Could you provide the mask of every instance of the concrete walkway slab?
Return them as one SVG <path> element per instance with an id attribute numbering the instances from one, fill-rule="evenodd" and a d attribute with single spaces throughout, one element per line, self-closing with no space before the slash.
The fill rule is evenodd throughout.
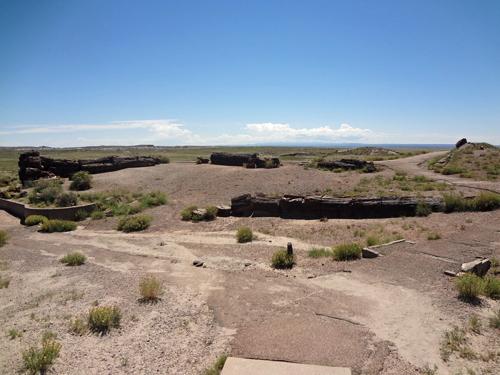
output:
<path id="1" fill-rule="evenodd" d="M 347 368 L 322 366 L 291 363 L 274 361 L 257 360 L 240 358 L 228 357 L 222 370 L 221 375 L 351 375 L 351 370 Z"/>

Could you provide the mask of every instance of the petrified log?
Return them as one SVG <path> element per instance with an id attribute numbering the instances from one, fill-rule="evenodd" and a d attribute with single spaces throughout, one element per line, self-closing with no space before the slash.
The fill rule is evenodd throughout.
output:
<path id="1" fill-rule="evenodd" d="M 465 138 L 463 138 L 456 143 L 456 148 L 460 148 L 462 146 L 467 143 L 467 139 Z"/>
<path id="2" fill-rule="evenodd" d="M 351 203 L 351 207 L 354 218 L 360 219 L 365 218 L 378 218 L 383 217 L 382 207 L 381 203 L 381 198 L 377 196 L 365 196 L 363 197 L 354 197 Z"/>
<path id="3" fill-rule="evenodd" d="M 258 192 L 254 197 L 251 198 L 251 203 L 253 210 L 254 216 L 259 217 L 279 217 L 280 209 L 279 205 L 280 197 L 267 196 Z"/>
<path id="4" fill-rule="evenodd" d="M 321 217 L 330 218 L 353 218 L 351 206 L 352 197 L 343 197 L 323 196 L 321 203 Z"/>
<path id="5" fill-rule="evenodd" d="M 243 194 L 245 195 L 238 196 L 231 199 L 231 210 L 233 215 L 241 216 L 246 215 L 251 215 L 253 212 L 252 199 L 250 194 Z"/>
<path id="6" fill-rule="evenodd" d="M 211 164 L 223 165 L 232 166 L 243 166 L 243 164 L 248 162 L 248 160 L 253 155 L 249 154 L 234 154 L 222 152 L 220 153 L 216 152 L 211 154 L 210 161 L 211 159 Z"/>

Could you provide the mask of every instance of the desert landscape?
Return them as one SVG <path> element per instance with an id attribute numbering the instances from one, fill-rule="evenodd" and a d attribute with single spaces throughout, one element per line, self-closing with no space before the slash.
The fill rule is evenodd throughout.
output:
<path id="1" fill-rule="evenodd" d="M 0 275 L 9 285 L 0 289 L 0 374 L 26 373 L 22 353 L 33 345 L 41 345 L 43 333 L 53 333 L 52 339 L 63 346 L 46 374 L 215 374 L 213 366 L 222 355 L 247 358 L 350 368 L 354 375 L 444 374 L 500 374 L 500 330 L 490 323 L 500 310 L 499 299 L 484 295 L 468 300 L 460 298 L 454 283 L 463 264 L 480 259 L 494 260 L 485 277 L 498 280 L 500 273 L 494 259 L 500 259 L 500 210 L 449 212 L 434 212 L 427 215 L 380 218 L 307 220 L 276 217 L 218 217 L 214 220 L 181 221 L 181 213 L 187 206 L 230 205 L 233 197 L 260 192 L 268 196 L 299 195 L 444 197 L 450 195 L 467 201 L 482 193 L 500 193 L 495 166 L 498 161 L 498 148 L 459 145 L 463 159 L 452 155 L 445 166 L 434 166 L 448 150 L 415 153 L 400 156 L 377 150 L 320 152 L 281 150 L 279 168 L 253 168 L 197 163 L 190 156 L 151 166 L 125 169 L 92 175 L 92 188 L 79 194 L 113 193 L 115 197 L 162 191 L 168 196 L 168 203 L 146 209 L 143 213 L 153 218 L 146 230 L 128 233 L 116 230 L 121 215 L 82 219 L 74 231 L 46 234 L 39 225 L 25 226 L 14 216 L 0 209 L 0 227 L 10 238 L 0 249 Z M 118 306 L 123 314 L 120 325 L 104 333 L 87 332 L 80 334 L 70 327 L 95 306 Z M 334 262 L 329 249 L 343 243 L 359 243 L 380 253 L 379 257 Z M 323 170 L 313 163 L 349 157 L 373 162 L 375 171 Z M 156 302 L 142 301 L 138 283 L 146 276 L 155 276 L 163 282 L 164 292 Z M 272 266 L 271 256 L 291 242 L 296 259 L 292 268 L 278 269 Z M 59 262 L 65 255 L 77 252 L 87 256 L 84 264 L 72 267 Z M 255 236 L 250 242 L 238 243 L 236 233 L 240 227 L 249 227 Z M 490 161 L 490 171 L 475 164 L 468 159 Z M 311 257 L 311 251 L 323 249 L 327 256 Z M 67 178 L 61 186 L 67 191 L 71 182 Z"/>

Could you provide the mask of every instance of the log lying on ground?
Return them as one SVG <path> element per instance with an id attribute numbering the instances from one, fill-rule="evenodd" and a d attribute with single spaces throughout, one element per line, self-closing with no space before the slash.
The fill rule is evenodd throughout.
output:
<path id="1" fill-rule="evenodd" d="M 41 157 L 38 151 L 31 151 L 20 155 L 18 164 L 20 168 L 19 177 L 22 182 L 29 180 L 36 180 L 42 178 L 49 178 L 57 176 L 64 177 L 70 177 L 75 173 L 79 171 L 86 171 L 93 174 L 115 171 L 127 168 L 131 168 L 153 166 L 160 163 L 159 158 L 143 156 L 121 157 L 123 156 L 112 156 L 96 159 L 86 159 L 82 160 L 68 159 L 54 159 L 46 157 Z"/>
<path id="2" fill-rule="evenodd" d="M 268 196 L 258 193 L 253 196 L 246 194 L 231 199 L 231 214 L 235 216 L 248 216 L 277 217 L 299 219 L 312 219 L 331 218 L 352 219 L 375 218 L 384 218 L 406 216 L 415 216 L 417 207 L 421 202 L 425 202 L 433 212 L 441 211 L 444 202 L 442 198 L 424 198 L 391 196 L 387 197 L 371 196 L 360 197 L 344 196 L 332 196 L 328 195 L 316 196 L 285 195 L 281 197 Z"/>
<path id="3" fill-rule="evenodd" d="M 231 166 L 243 166 L 244 164 L 251 168 L 277 168 L 280 164 L 279 158 L 262 158 L 258 153 L 252 154 L 236 154 L 221 152 L 216 152 L 211 154 L 210 161 L 211 159 L 211 164 Z"/>

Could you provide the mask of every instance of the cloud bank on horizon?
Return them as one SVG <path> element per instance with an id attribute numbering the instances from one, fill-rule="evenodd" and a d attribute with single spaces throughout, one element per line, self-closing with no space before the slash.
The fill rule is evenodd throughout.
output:
<path id="1" fill-rule="evenodd" d="M 399 134 L 388 134 L 343 124 L 337 130 L 328 126 L 305 128 L 294 128 L 289 124 L 265 123 L 258 123 L 248 124 L 241 128 L 234 135 L 226 134 L 204 136 L 193 132 L 183 124 L 178 123 L 172 119 L 162 119 L 158 120 L 116 121 L 105 124 L 29 125 L 12 127 L 0 132 L 0 146 L 37 146 L 66 147 L 77 146 L 153 144 L 159 146 L 190 145 L 237 145 L 270 144 L 345 143 L 401 143 Z M 440 140 L 433 143 L 452 143 L 456 142 L 458 135 L 450 134 L 414 134 L 412 143 L 427 143 L 427 139 Z"/>

